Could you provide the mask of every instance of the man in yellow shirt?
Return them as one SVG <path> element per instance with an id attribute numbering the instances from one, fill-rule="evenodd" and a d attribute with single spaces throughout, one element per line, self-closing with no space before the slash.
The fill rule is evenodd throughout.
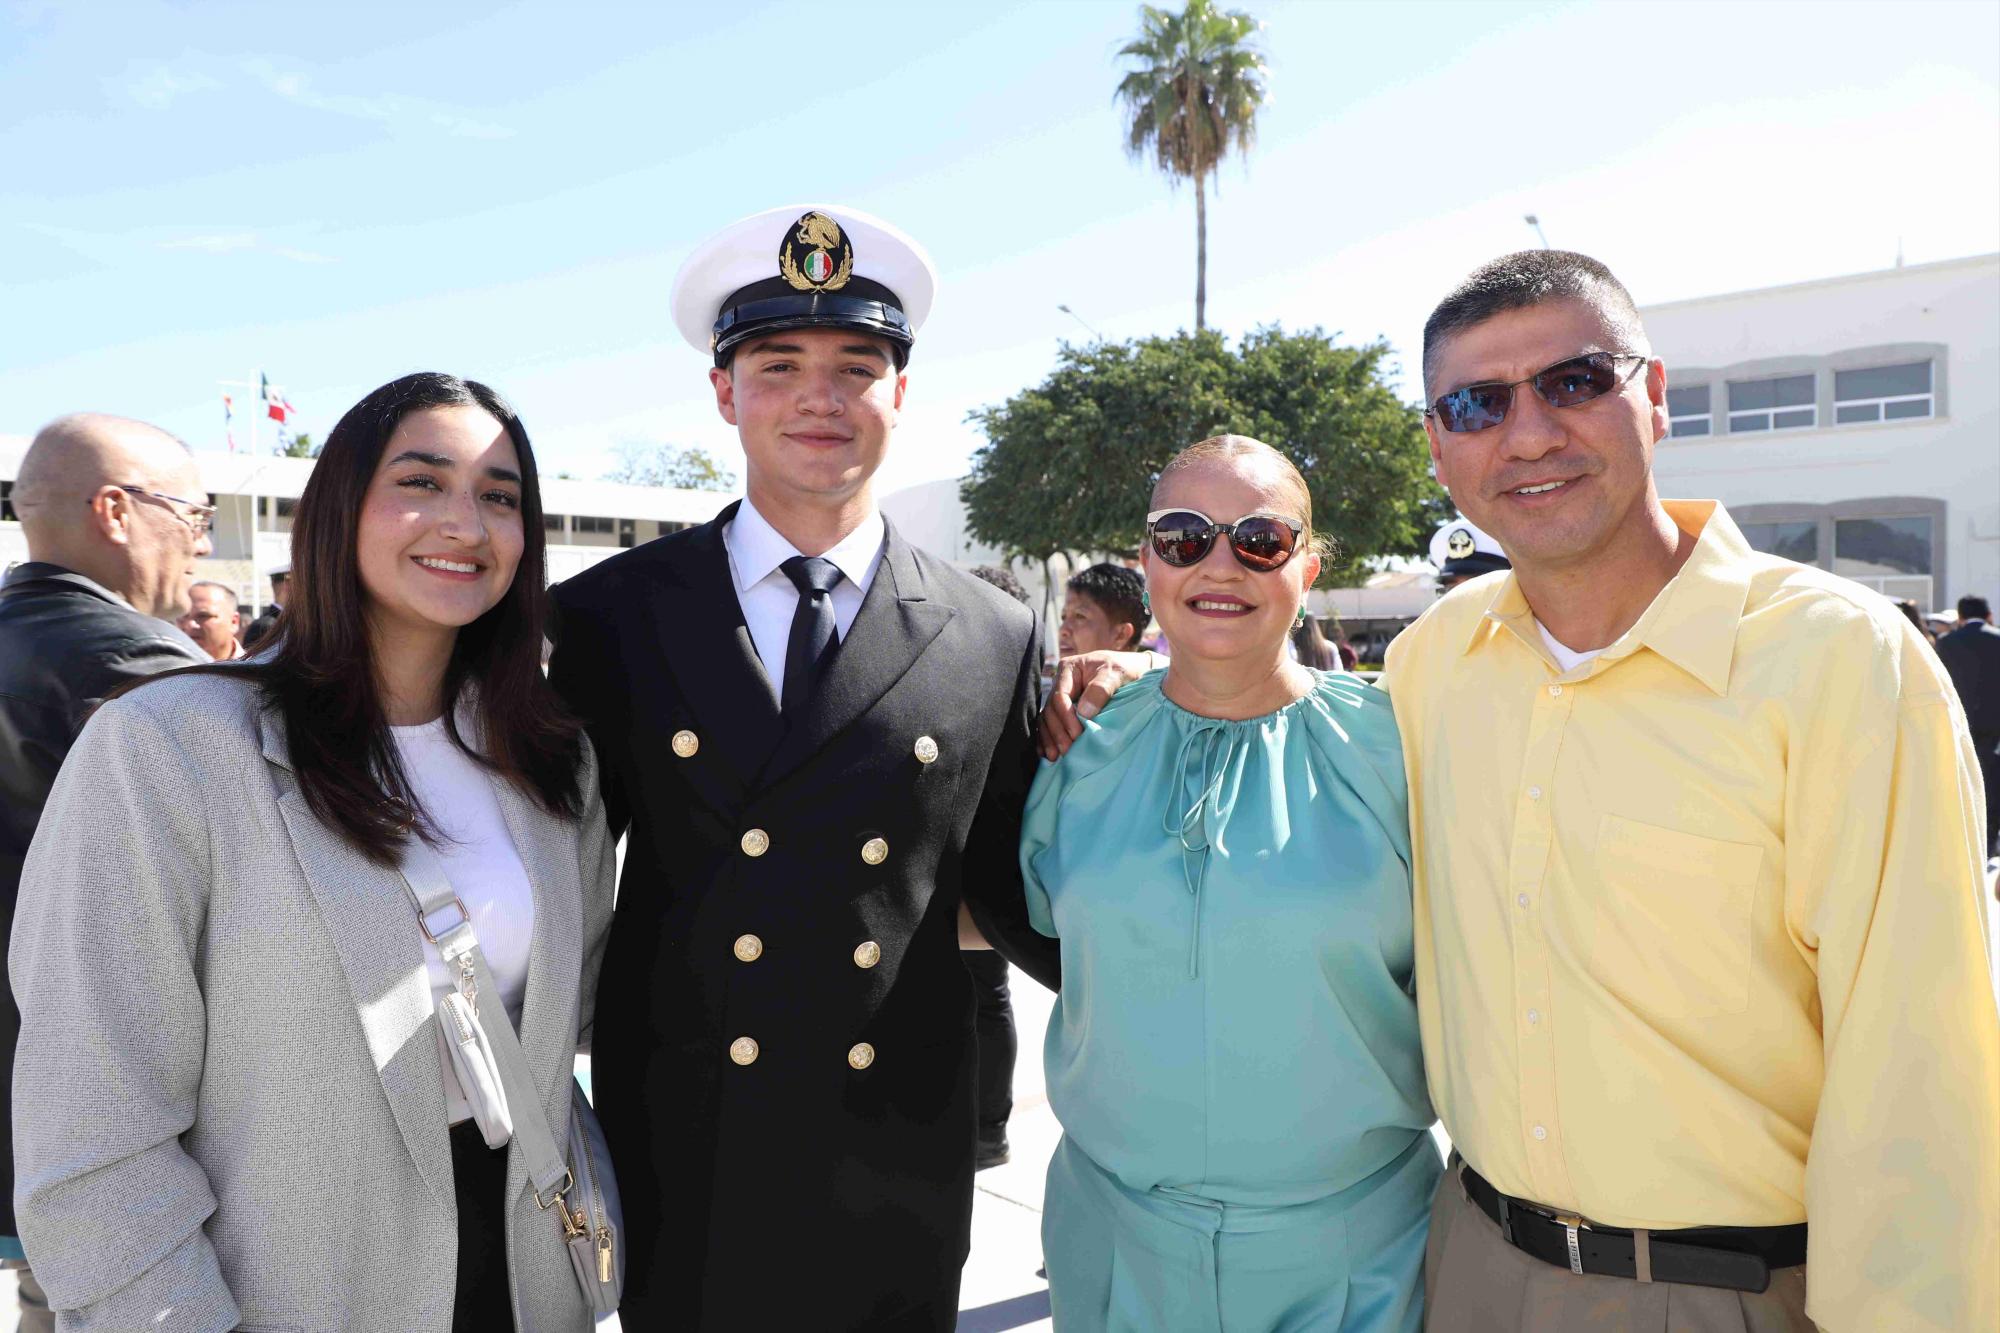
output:
<path id="1" fill-rule="evenodd" d="M 1390 648 L 1387 672 L 1412 786 L 1419 1000 L 1430 1092 L 1463 1162 L 1443 1179 L 1435 1204 L 1426 1277 L 1431 1330 L 1952 1330 L 2000 1329 L 2000 1033 L 1987 958 L 1979 840 L 1980 780 L 1959 704 L 1937 661 L 1886 600 L 1820 571 L 1754 552 L 1717 503 L 1660 501 L 1650 472 L 1654 445 L 1667 434 L 1666 380 L 1627 292 L 1601 264 L 1567 252 L 1531 251 L 1485 265 L 1440 304 L 1425 327 L 1426 425 L 1438 474 L 1464 515 L 1499 540 L 1515 567 L 1455 588 Z M 1061 703 L 1044 725 L 1051 741 L 1068 731 Z"/>

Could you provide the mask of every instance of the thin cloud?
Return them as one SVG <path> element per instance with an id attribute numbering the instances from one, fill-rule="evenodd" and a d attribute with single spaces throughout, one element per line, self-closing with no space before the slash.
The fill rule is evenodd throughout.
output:
<path id="1" fill-rule="evenodd" d="M 254 57 L 243 62 L 243 69 L 267 91 L 297 105 L 335 115 L 386 125 L 413 123 L 421 119 L 455 137 L 494 140 L 510 138 L 516 133 L 512 128 L 475 119 L 449 107 L 391 94 L 371 96 L 323 92 L 314 86 L 309 75 L 298 70 L 283 68 L 266 57 Z"/>
<path id="2" fill-rule="evenodd" d="M 295 247 L 273 244 L 266 241 L 256 232 L 221 232 L 170 238 L 157 243 L 159 249 L 173 251 L 190 251 L 218 255 L 248 252 L 266 253 L 297 263 L 321 264 L 334 262 L 332 256 Z"/>
<path id="3" fill-rule="evenodd" d="M 120 94 L 147 110 L 164 110 L 180 98 L 189 94 L 216 90 L 221 87 L 220 82 L 205 72 L 179 69 L 155 62 L 143 64 L 135 62 L 120 76 L 104 80 L 109 92 Z"/>

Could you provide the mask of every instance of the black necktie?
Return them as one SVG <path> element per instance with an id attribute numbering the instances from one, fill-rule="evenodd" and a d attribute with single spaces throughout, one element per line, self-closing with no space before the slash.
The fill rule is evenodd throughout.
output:
<path id="1" fill-rule="evenodd" d="M 780 712 L 788 722 L 802 716 L 831 657 L 836 641 L 836 617 L 830 594 L 843 577 L 838 567 L 825 558 L 796 556 L 782 562 L 781 569 L 798 590 L 799 596 L 789 635 Z"/>

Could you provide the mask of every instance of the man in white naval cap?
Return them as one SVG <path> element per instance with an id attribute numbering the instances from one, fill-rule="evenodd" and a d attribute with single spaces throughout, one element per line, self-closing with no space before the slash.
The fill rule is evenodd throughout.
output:
<path id="1" fill-rule="evenodd" d="M 610 830 L 629 842 L 595 1013 L 594 1092 L 621 1179 L 629 1250 L 623 1317 L 630 1328 L 950 1330 L 968 1243 L 976 1113 L 972 991 L 959 953 L 962 912 L 1030 974 L 1054 985 L 1056 958 L 1026 922 L 1016 855 L 1020 811 L 1032 774 L 1040 656 L 1033 614 L 995 589 L 912 547 L 881 516 L 871 487 L 903 405 L 910 351 L 931 304 L 936 276 L 919 246 L 888 224 L 846 208 L 794 206 L 733 223 L 686 259 L 672 292 L 675 323 L 705 356 L 719 414 L 737 429 L 746 457 L 746 498 L 704 524 L 622 554 L 561 585 L 553 682 L 586 721 L 601 760 Z"/>
<path id="2" fill-rule="evenodd" d="M 1460 516 L 1447 522 L 1437 529 L 1430 544 L 1429 559 L 1438 571 L 1436 582 L 1437 591 L 1441 594 L 1466 581 L 1487 573 L 1511 568 L 1511 563 L 1496 540 Z"/>

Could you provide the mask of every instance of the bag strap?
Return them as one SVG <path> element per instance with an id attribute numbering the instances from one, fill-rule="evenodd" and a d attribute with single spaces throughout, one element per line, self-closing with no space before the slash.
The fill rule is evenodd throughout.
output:
<path id="1" fill-rule="evenodd" d="M 477 940 L 468 909 L 449 882 L 437 853 L 414 832 L 408 835 L 400 869 L 405 884 L 417 909 L 421 930 L 437 948 L 449 972 L 478 1016 L 480 996 L 498 1013 L 498 1022 L 480 1021 L 494 1054 L 508 1107 L 528 1108 L 513 1115 L 513 1138 L 522 1151 L 537 1204 L 544 1209 L 560 1202 L 574 1181 L 558 1150 L 518 1038 Z"/>

